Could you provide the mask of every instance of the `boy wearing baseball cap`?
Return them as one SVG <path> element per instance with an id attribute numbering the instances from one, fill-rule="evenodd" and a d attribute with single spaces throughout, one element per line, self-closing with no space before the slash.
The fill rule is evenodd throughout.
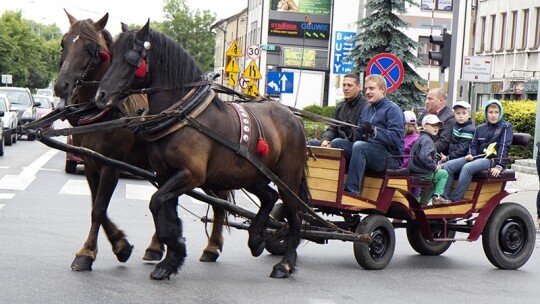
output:
<path id="1" fill-rule="evenodd" d="M 443 163 L 449 160 L 459 158 L 467 155 L 468 150 L 474 136 L 475 130 L 476 129 L 470 118 L 471 116 L 470 106 L 468 102 L 464 101 L 457 101 L 453 107 L 454 115 L 456 122 L 453 128 L 452 140 L 451 140 L 447 156 L 441 153 L 441 162 Z"/>
<path id="2" fill-rule="evenodd" d="M 435 115 L 429 114 L 423 117 L 422 124 L 423 130 L 421 130 L 420 136 L 415 142 L 411 150 L 408 167 L 412 175 L 419 176 L 428 181 L 433 181 L 435 187 L 430 190 L 430 195 L 433 205 L 439 205 L 451 203 L 450 201 L 445 199 L 442 195 L 448 177 L 448 173 L 438 165 L 437 153 L 434 142 L 434 139 L 439 131 L 443 126 L 443 122 Z"/>

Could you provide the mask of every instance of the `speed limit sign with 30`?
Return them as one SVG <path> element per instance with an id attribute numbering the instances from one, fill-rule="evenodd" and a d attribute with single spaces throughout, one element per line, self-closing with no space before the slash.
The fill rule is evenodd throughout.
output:
<path id="1" fill-rule="evenodd" d="M 261 53 L 261 50 L 258 44 L 252 44 L 247 47 L 246 52 L 247 56 L 251 59 L 255 59 L 259 57 Z"/>

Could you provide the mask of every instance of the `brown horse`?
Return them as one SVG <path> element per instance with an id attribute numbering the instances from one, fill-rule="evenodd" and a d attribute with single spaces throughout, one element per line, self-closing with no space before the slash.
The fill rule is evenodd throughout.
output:
<path id="1" fill-rule="evenodd" d="M 306 151 L 303 126 L 300 120 L 287 108 L 274 102 L 247 103 L 240 106 L 240 111 L 232 104 L 227 104 L 210 94 L 200 102 L 181 101 L 180 107 L 174 107 L 201 78 L 202 73 L 193 59 L 179 44 L 161 33 L 150 30 L 149 22 L 139 31 L 123 31 L 111 47 L 112 61 L 111 67 L 104 76 L 96 95 L 96 102 L 101 108 L 118 107 L 131 90 L 145 88 L 148 92 L 150 115 L 159 114 L 168 109 L 179 110 L 193 108 L 193 112 L 185 113 L 174 119 L 188 116 L 192 118 L 182 121 L 188 125 L 169 132 L 149 145 L 150 164 L 157 174 L 160 187 L 151 199 L 150 208 L 154 218 L 158 239 L 167 245 L 166 259 L 159 263 L 151 274 L 152 279 L 164 279 L 177 272 L 183 263 L 186 255 L 185 243 L 182 234 L 181 222 L 177 215 L 175 198 L 196 187 L 219 190 L 244 188 L 259 197 L 261 206 L 249 229 L 248 245 L 254 257 L 260 255 L 264 249 L 265 240 L 263 231 L 271 211 L 279 195 L 269 184 L 269 177 L 248 160 L 223 144 L 201 132 L 193 124 L 197 121 L 199 127 L 204 126 L 220 134 L 220 138 L 249 151 L 286 185 L 293 194 L 279 187 L 279 193 L 287 208 L 286 217 L 290 228 L 286 254 L 280 262 L 274 266 L 271 277 L 282 278 L 294 273 L 297 256 L 296 250 L 300 239 L 301 211 L 299 202 L 294 199 L 295 193 L 306 203 L 309 195 L 306 179 Z M 153 129 L 160 129 L 159 124 Z M 257 149 L 259 155 L 254 154 Z"/>
<path id="2" fill-rule="evenodd" d="M 110 65 L 108 50 L 112 41 L 112 37 L 105 28 L 108 18 L 108 13 L 96 23 L 89 19 L 79 21 L 66 12 L 71 27 L 62 40 L 62 54 L 59 73 L 55 85 L 55 94 L 68 103 L 66 107 L 75 109 L 67 117 L 74 126 L 119 117 L 118 111 L 103 112 L 90 102 L 96 92 L 98 83 Z M 132 247 L 127 240 L 125 234 L 107 217 L 107 209 L 119 178 L 118 170 L 105 166 L 94 160 L 85 158 L 85 174 L 91 191 L 92 203 L 92 221 L 90 231 L 86 241 L 71 265 L 72 269 L 78 271 L 90 270 L 97 255 L 97 239 L 100 226 L 102 225 L 119 261 L 124 262 L 130 257 Z M 146 141 L 129 130 L 121 128 L 73 136 L 75 145 L 82 146 L 114 159 L 120 160 L 144 169 L 150 168 L 146 151 Z M 218 257 L 223 245 L 222 228 L 225 217 L 225 211 L 214 209 L 215 222 L 209 242 L 201 257 L 201 261 L 215 261 Z M 138 110 L 149 107 L 145 95 L 131 95 L 125 103 L 122 112 L 134 115 Z M 154 234 L 151 242 L 144 255 L 143 260 L 160 261 L 163 255 L 164 247 Z M 219 193 L 219 197 L 226 198 L 226 193 Z"/>

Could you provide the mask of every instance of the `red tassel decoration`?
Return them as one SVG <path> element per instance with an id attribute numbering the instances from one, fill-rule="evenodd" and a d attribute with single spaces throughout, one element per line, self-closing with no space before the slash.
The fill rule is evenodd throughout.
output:
<path id="1" fill-rule="evenodd" d="M 101 62 L 107 62 L 110 58 L 110 56 L 108 52 L 104 51 L 99 51 L 98 54 L 99 58 L 100 56 Z"/>
<path id="2" fill-rule="evenodd" d="M 269 152 L 269 148 L 268 144 L 264 138 L 260 137 L 259 136 L 257 147 L 257 153 L 263 157 L 265 157 L 267 156 Z"/>
<path id="3" fill-rule="evenodd" d="M 135 76 L 139 78 L 144 78 L 146 74 L 146 64 L 145 60 L 142 60 L 139 66 L 135 72 Z"/>

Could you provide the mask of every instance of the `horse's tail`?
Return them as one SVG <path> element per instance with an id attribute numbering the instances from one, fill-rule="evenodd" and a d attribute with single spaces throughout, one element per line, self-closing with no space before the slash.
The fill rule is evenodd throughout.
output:
<path id="1" fill-rule="evenodd" d="M 311 194 L 309 188 L 307 178 L 308 168 L 307 163 L 304 167 L 302 174 L 301 180 L 298 192 L 298 197 L 307 204 L 310 205 Z"/>

